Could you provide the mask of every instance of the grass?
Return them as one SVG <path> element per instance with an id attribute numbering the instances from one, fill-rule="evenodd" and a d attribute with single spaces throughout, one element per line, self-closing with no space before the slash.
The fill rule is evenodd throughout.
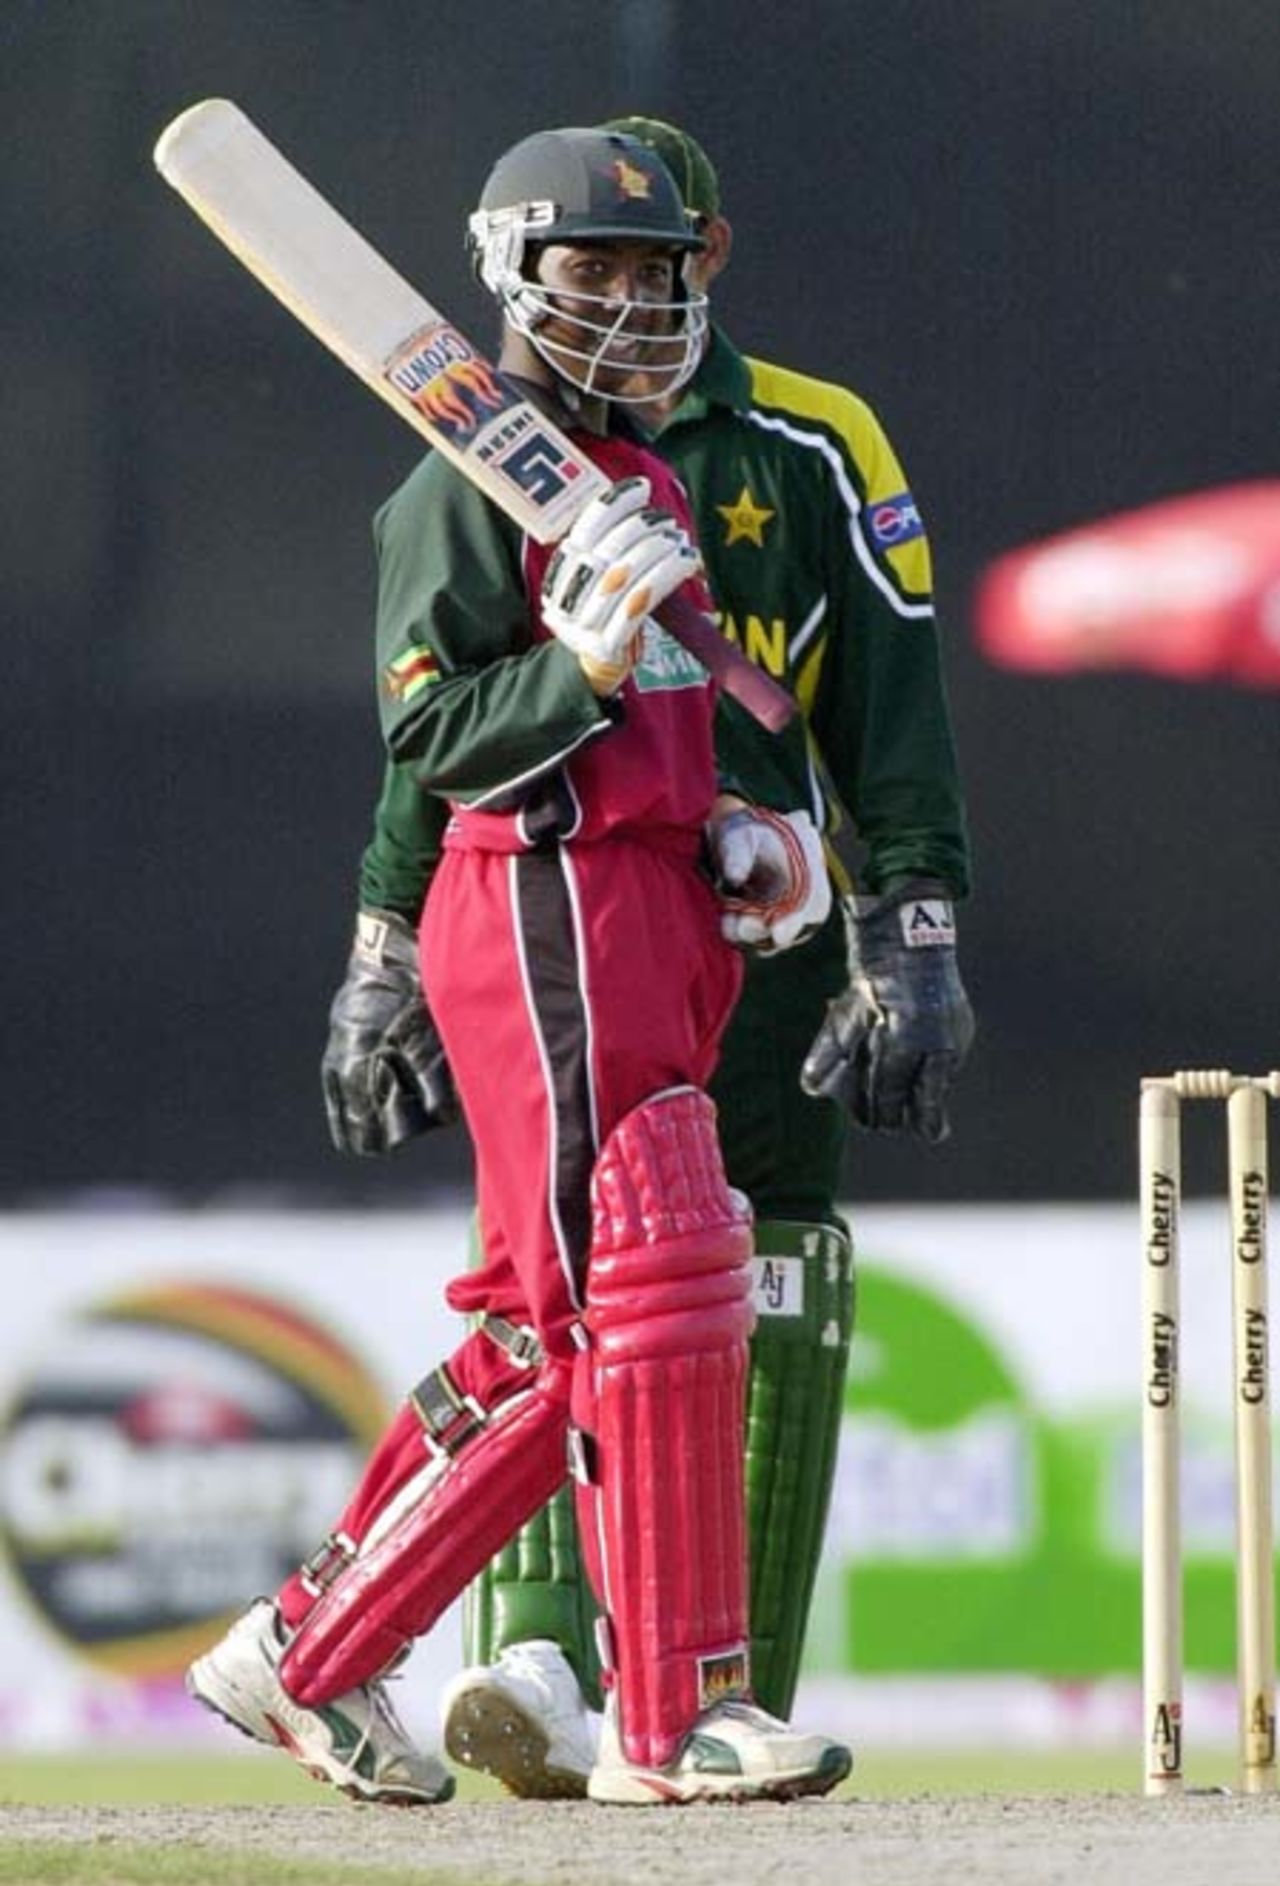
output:
<path id="1" fill-rule="evenodd" d="M 1058 1795 L 1116 1793 L 1141 1794 L 1141 1753 L 1133 1747 L 1109 1747 L 1021 1750 L 870 1751 L 860 1756 L 844 1794 L 857 1799 L 890 1799 L 922 1795 Z M 1195 1789 L 1235 1783 L 1231 1752 L 1207 1753 L 1199 1763 L 1188 1763 L 1187 1784 Z"/>
<path id="2" fill-rule="evenodd" d="M 218 1757 L 110 1754 L 105 1756 L 0 1755 L 0 1805 L 193 1806 L 341 1804 L 335 1793 L 319 1786 L 275 1751 Z M 890 1799 L 922 1794 L 1060 1794 L 1139 1791 L 1138 1761 L 1134 1749 L 1111 1747 L 1051 1750 L 861 1750 L 853 1776 L 840 1793 L 845 1798 Z M 1203 1756 L 1200 1769 L 1189 1772 L 1190 1785 L 1232 1784 L 1232 1756 L 1226 1751 Z M 509 1800 L 498 1784 L 464 1772 L 458 1776 L 460 1801 Z"/>
<path id="3" fill-rule="evenodd" d="M 292 1763 L 270 1752 L 201 1759 L 186 1756 L 144 1755 L 0 1755 L 0 1806 L 25 1805 L 145 1806 L 150 1805 L 220 1806 L 297 1805 L 325 1801 L 338 1803 L 338 1794 L 319 1786 Z"/>
<path id="4" fill-rule="evenodd" d="M 41 1842 L 23 1843 L 0 1841 L 0 1881 L 6 1886 L 460 1886 L 460 1874 L 415 1867 L 411 1870 L 280 1860 L 262 1853 L 200 1852 L 181 1846 L 140 1847 L 97 1841 L 80 1846 Z M 472 1875 L 465 1886 L 485 1886 L 485 1881 Z"/>

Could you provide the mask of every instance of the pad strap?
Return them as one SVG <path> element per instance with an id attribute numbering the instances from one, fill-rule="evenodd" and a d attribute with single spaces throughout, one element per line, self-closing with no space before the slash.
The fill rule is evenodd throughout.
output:
<path id="1" fill-rule="evenodd" d="M 422 1423 L 428 1449 L 434 1454 L 454 1455 L 484 1426 L 488 1418 L 485 1410 L 474 1398 L 459 1391 L 446 1365 L 440 1365 L 425 1376 L 410 1393 L 409 1399 Z"/>
<path id="2" fill-rule="evenodd" d="M 476 1318 L 476 1327 L 501 1348 L 518 1367 L 537 1367 L 541 1362 L 544 1354 L 541 1342 L 532 1326 L 527 1324 L 516 1324 L 499 1314 L 481 1311 Z"/>
<path id="3" fill-rule="evenodd" d="M 298 1577 L 305 1591 L 312 1596 L 316 1596 L 331 1585 L 354 1558 L 356 1550 L 354 1541 L 344 1532 L 331 1532 L 301 1566 Z"/>

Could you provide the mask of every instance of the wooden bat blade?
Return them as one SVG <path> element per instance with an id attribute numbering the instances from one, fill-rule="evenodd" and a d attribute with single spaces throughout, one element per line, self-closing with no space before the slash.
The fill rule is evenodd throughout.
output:
<path id="1" fill-rule="evenodd" d="M 364 383 L 492 497 L 522 529 L 542 542 L 560 537 L 589 498 L 608 484 L 604 475 L 483 359 L 463 336 L 360 235 L 231 101 L 213 98 L 191 107 L 167 128 L 156 145 L 155 162 L 162 175 L 241 263 Z"/>
<path id="2" fill-rule="evenodd" d="M 605 475 L 347 222 L 232 101 L 212 98 L 190 107 L 166 128 L 154 149 L 158 171 L 229 250 L 324 345 L 536 540 L 547 543 L 561 537 L 587 502 L 609 484 Z M 778 729 L 796 712 L 792 698 L 740 654 L 699 611 L 663 605 L 658 618 L 763 724 Z"/>

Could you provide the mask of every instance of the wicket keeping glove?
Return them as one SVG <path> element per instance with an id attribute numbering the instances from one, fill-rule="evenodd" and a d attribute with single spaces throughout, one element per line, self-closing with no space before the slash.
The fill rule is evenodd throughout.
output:
<path id="1" fill-rule="evenodd" d="M 713 815 L 706 831 L 723 908 L 722 932 L 729 941 L 765 955 L 778 953 L 807 940 L 825 921 L 831 909 L 831 891 L 820 834 L 808 814 L 800 810 L 784 814 L 742 802 L 725 801 Z"/>
<path id="2" fill-rule="evenodd" d="M 943 1140 L 950 1131 L 946 1108 L 951 1080 L 967 1056 L 974 1034 L 974 1017 L 958 971 L 953 910 L 943 885 L 917 879 L 876 900 L 857 900 L 849 915 L 851 987 L 829 1004 L 825 1018 L 801 1071 L 803 1091 L 844 1103 L 857 1126 L 888 1133 L 910 1130 L 931 1143 Z"/>
<path id="3" fill-rule="evenodd" d="M 455 1120 L 459 1110 L 447 1061 L 421 989 L 416 936 L 410 923 L 398 914 L 380 910 L 360 911 L 345 980 L 337 991 L 330 1010 L 330 1030 L 322 1061 L 322 1084 L 331 1137 L 337 1150 L 370 1156 L 386 1154 L 407 1139 Z"/>
<path id="4" fill-rule="evenodd" d="M 701 568 L 700 555 L 688 534 L 672 515 L 649 505 L 650 481 L 638 476 L 615 484 L 587 504 L 557 547 L 545 572 L 541 593 L 542 620 L 554 635 L 576 654 L 588 682 L 597 696 L 613 695 L 622 684 L 638 656 L 645 620 L 671 593 Z"/>

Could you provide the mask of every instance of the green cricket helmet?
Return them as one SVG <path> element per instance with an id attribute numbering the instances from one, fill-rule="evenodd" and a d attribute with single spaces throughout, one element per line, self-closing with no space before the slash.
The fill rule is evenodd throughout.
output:
<path id="1" fill-rule="evenodd" d="M 495 164 L 468 224 L 468 247 L 479 279 L 499 301 L 510 324 L 524 335 L 557 373 L 606 398 L 634 404 L 681 387 L 695 371 L 707 325 L 706 298 L 689 290 L 681 267 L 677 272 L 678 294 L 670 303 L 643 303 L 646 310 L 670 315 L 670 334 L 655 343 L 653 365 L 645 367 L 646 384 L 641 390 L 607 393 L 593 385 L 593 377 L 638 304 L 604 296 L 573 294 L 573 320 L 585 336 L 582 349 L 543 345 L 538 332 L 551 314 L 564 308 L 532 274 L 536 256 L 547 245 L 640 242 L 668 247 L 683 257 L 705 246 L 682 202 L 673 178 L 656 152 L 634 138 L 608 130 L 572 127 L 534 133 L 512 148 Z M 567 357 L 587 363 L 586 379 L 565 371 Z"/>

